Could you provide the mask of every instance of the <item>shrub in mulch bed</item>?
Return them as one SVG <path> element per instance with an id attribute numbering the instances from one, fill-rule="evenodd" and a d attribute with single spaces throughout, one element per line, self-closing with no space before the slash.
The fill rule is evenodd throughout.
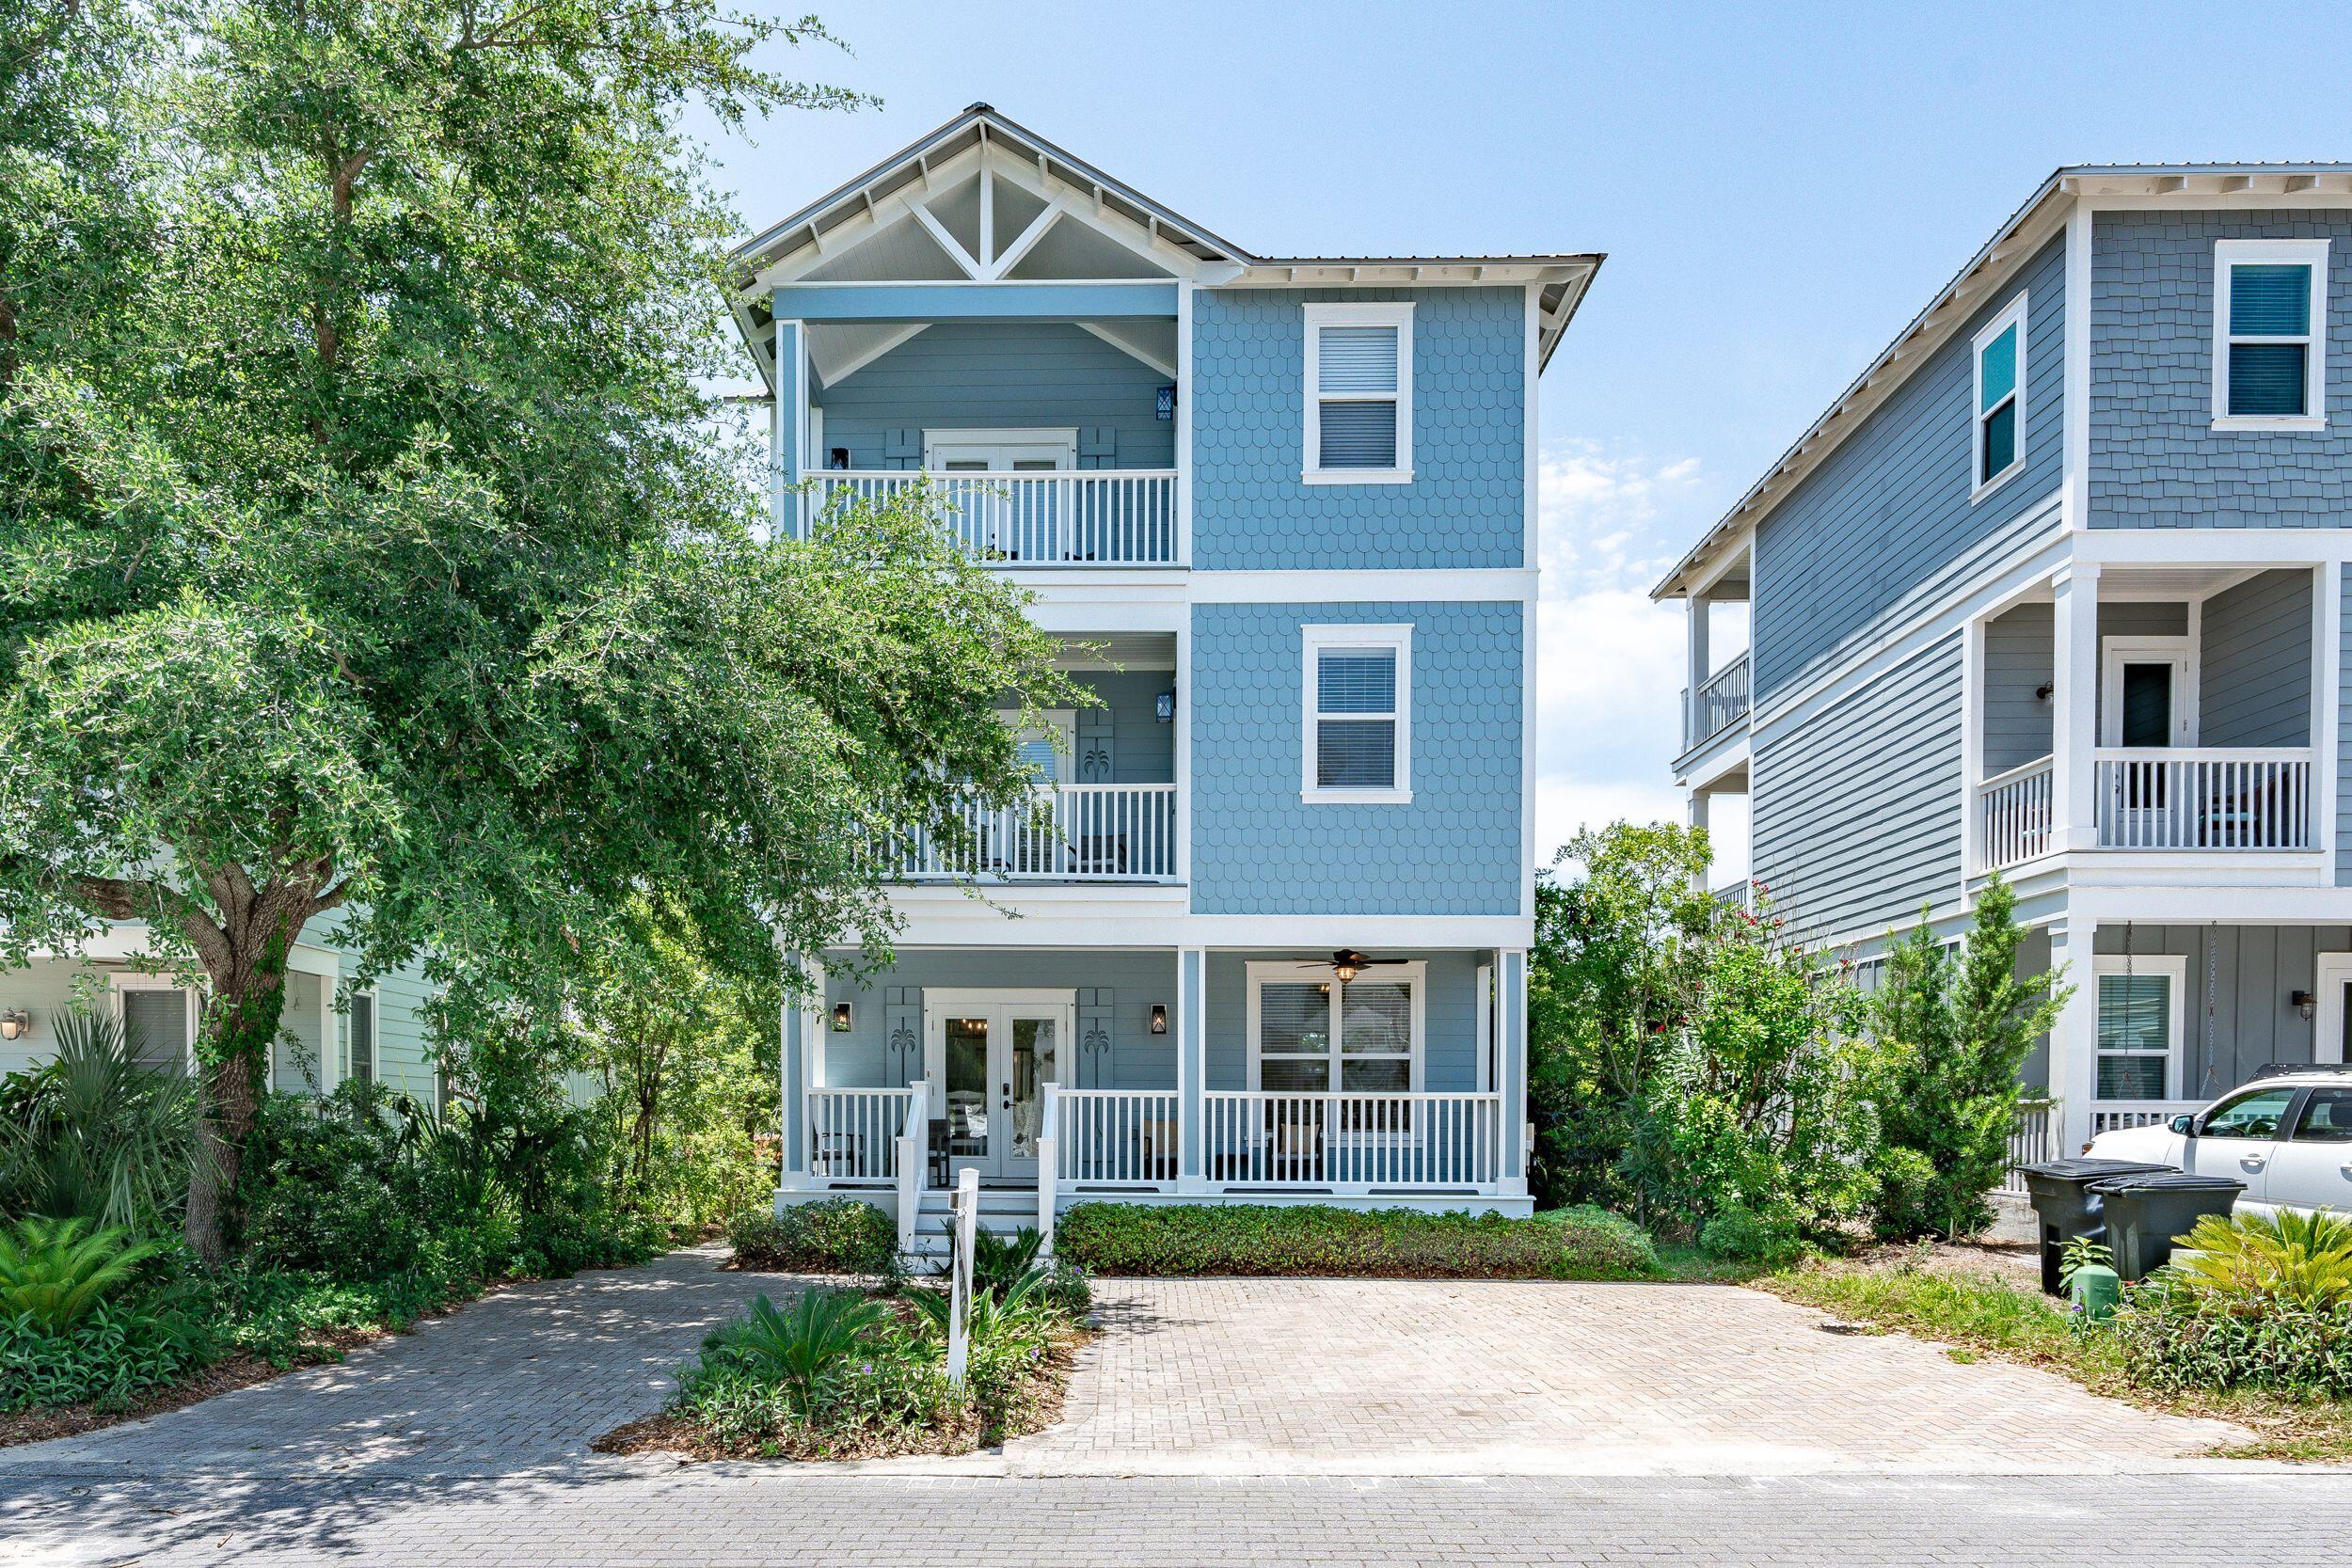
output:
<path id="1" fill-rule="evenodd" d="M 766 1209 L 747 1212 L 729 1223 L 726 1236 L 733 1253 L 732 1267 L 745 1270 L 868 1275 L 890 1275 L 896 1266 L 898 1243 L 896 1222 L 875 1205 L 853 1198 L 834 1198 L 786 1207 L 780 1212 Z"/>
<path id="2" fill-rule="evenodd" d="M 1650 1279 L 1662 1272 L 1648 1235 L 1629 1222 L 1594 1208 L 1567 1209 L 1522 1218 L 1403 1210 L 1359 1211 L 1326 1206 L 1226 1205 L 1129 1205 L 1101 1203 L 1073 1206 L 1057 1223 L 1057 1255 L 1096 1274 L 1117 1275 L 1358 1276 L 1420 1278 Z"/>

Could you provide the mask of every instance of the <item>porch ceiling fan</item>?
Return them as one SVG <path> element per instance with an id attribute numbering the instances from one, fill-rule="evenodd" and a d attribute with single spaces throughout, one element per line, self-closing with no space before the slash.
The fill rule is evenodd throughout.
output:
<path id="1" fill-rule="evenodd" d="M 1330 963 L 1335 976 L 1343 983 L 1352 981 L 1364 968 L 1405 964 L 1411 960 L 1401 958 L 1380 959 L 1371 958 L 1355 949 L 1341 949 L 1331 955 Z"/>

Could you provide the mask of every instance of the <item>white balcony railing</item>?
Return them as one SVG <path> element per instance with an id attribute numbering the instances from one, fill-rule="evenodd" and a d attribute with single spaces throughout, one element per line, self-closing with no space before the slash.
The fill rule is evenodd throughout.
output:
<path id="1" fill-rule="evenodd" d="M 2095 752 L 2098 844 L 2102 848 L 2169 851 L 2307 850 L 2312 847 L 2312 754 L 2308 749 L 2103 748 Z"/>
<path id="2" fill-rule="evenodd" d="M 893 875 L 910 879 L 956 879 L 1089 882 L 1171 881 L 1178 872 L 1176 787 L 1172 783 L 1136 784 L 1064 784 L 1040 790 L 1034 802 L 1002 808 L 967 807 L 961 821 L 966 836 L 961 844 L 940 842 L 924 832 L 901 847 Z"/>
<path id="3" fill-rule="evenodd" d="M 2100 1101 L 2091 1107 L 2090 1129 L 2092 1135 L 2123 1129 L 2164 1124 L 2176 1116 L 2200 1110 L 2205 1102 L 2201 1101 L 2161 1100 L 2157 1101 Z"/>
<path id="4" fill-rule="evenodd" d="M 806 1097 L 810 1177 L 830 1182 L 886 1185 L 898 1176 L 897 1142 L 907 1129 L 915 1091 L 907 1087 L 832 1087 L 808 1090 Z"/>
<path id="5" fill-rule="evenodd" d="M 810 475 L 816 511 L 855 500 L 882 501 L 918 483 L 928 483 L 960 541 L 983 560 L 1009 566 L 1052 567 L 1170 564 L 1177 561 L 1176 473 L 1172 470 L 1066 470 L 986 473 L 832 470 Z"/>
<path id="6" fill-rule="evenodd" d="M 2045 756 L 1997 775 L 1977 785 L 1984 867 L 1997 870 L 2034 859 L 2049 852 L 2053 814 L 2054 758 Z"/>
<path id="7" fill-rule="evenodd" d="M 1685 751 L 1697 747 L 1748 716 L 1752 703 L 1751 657 L 1744 652 L 1701 685 L 1694 693 L 1685 690 Z"/>
<path id="8" fill-rule="evenodd" d="M 1058 1180 L 1063 1186 L 1083 1187 L 1161 1188 L 1172 1186 L 1178 1173 L 1181 1117 L 1178 1095 L 1174 1090 L 1056 1090 L 1055 1134 L 1057 1140 Z"/>
<path id="9" fill-rule="evenodd" d="M 1212 1187 L 1262 1189 L 1304 1188 L 1350 1193 L 1427 1190 L 1493 1191 L 1502 1171 L 1502 1097 L 1489 1093 L 1428 1093 L 1207 1091 L 1202 1101 L 1202 1148 L 1208 1180 Z"/>

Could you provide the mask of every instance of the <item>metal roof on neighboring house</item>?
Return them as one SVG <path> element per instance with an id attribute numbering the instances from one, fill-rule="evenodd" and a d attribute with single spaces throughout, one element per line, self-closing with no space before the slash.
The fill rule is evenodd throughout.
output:
<path id="1" fill-rule="evenodd" d="M 2275 194 L 2285 199 L 2305 192 L 2352 196 L 2352 163 L 2295 162 L 2166 165 L 2071 165 L 2055 170 L 1945 286 L 1651 591 L 1653 600 L 1682 596 L 1720 549 L 1756 525 L 1927 358 L 1917 341 L 1925 336 L 1937 344 L 1967 316 L 1967 309 L 2041 247 L 2053 216 L 2077 198 L 2172 195 Z"/>

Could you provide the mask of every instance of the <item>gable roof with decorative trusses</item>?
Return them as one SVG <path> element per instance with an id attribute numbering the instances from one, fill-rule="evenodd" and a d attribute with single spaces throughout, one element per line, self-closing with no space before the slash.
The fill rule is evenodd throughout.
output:
<path id="1" fill-rule="evenodd" d="M 1530 285 L 1539 288 L 1538 354 L 1547 362 L 1603 258 L 1594 253 L 1498 257 L 1268 258 L 1252 255 L 979 103 L 949 121 L 745 242 L 735 253 L 729 298 L 739 327 L 772 385 L 771 292 L 781 285 L 899 281 L 962 283 L 1181 279 L 1207 287 Z M 850 324 L 815 327 L 808 336 L 811 362 L 829 385 L 922 331 L 914 325 Z M 1078 324 L 1136 357 L 1174 372 L 1173 325 L 1108 321 Z"/>

